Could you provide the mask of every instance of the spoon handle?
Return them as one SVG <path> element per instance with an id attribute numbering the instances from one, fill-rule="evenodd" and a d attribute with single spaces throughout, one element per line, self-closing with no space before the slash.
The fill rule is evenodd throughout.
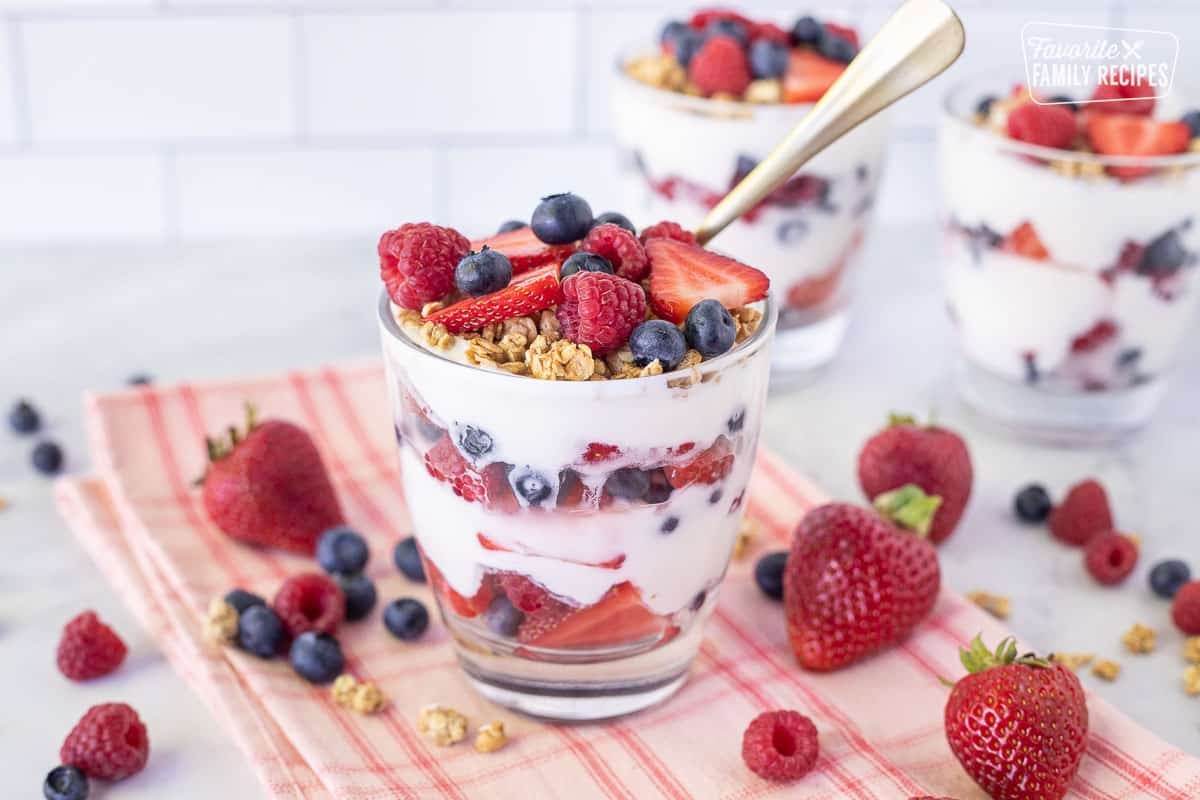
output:
<path id="1" fill-rule="evenodd" d="M 702 246 L 787 180 L 806 162 L 862 122 L 940 74 L 960 56 L 965 43 L 965 31 L 955 12 L 941 0 L 907 0 L 858 54 L 829 89 L 779 145 L 711 210 L 695 233 Z"/>

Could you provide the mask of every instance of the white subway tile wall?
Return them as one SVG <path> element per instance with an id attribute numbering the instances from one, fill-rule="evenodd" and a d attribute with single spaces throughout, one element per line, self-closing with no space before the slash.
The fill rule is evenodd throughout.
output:
<path id="1" fill-rule="evenodd" d="M 606 102 L 614 60 L 623 47 L 652 41 L 662 21 L 705 2 L 634 0 L 0 0 L 0 244 L 130 239 L 164 241 L 280 236 L 367 237 L 404 220 L 430 217 L 478 235 L 510 217 L 526 216 L 541 193 L 571 189 L 588 195 L 597 211 L 621 205 Z M 968 28 L 968 53 L 949 75 L 904 101 L 892 116 L 895 137 L 881 199 L 882 216 L 901 222 L 923 218 L 936 204 L 932 137 L 940 95 L 958 77 L 990 70 L 1020 78 L 1019 29 L 1030 20 L 1139 25 L 1175 31 L 1182 41 L 1177 83 L 1186 84 L 1200 52 L 1200 4 L 1192 0 L 1014 0 L 960 0 L 958 7 Z M 732 4 L 783 22 L 808 9 L 842 18 L 869 32 L 878 27 L 898 1 L 754 0 Z"/>

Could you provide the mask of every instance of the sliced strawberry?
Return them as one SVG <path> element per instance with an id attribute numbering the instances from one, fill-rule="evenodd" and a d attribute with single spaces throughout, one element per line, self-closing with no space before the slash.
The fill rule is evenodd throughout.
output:
<path id="1" fill-rule="evenodd" d="M 547 244 L 536 237 L 529 226 L 515 230 L 494 235 L 485 239 L 475 240 L 470 243 L 471 250 L 477 252 L 485 246 L 503 253 L 510 260 L 514 276 L 550 263 L 559 264 L 575 250 L 572 244 L 556 245 Z"/>
<path id="2" fill-rule="evenodd" d="M 757 269 L 699 247 L 664 238 L 654 238 L 647 241 L 646 249 L 651 265 L 649 296 L 657 316 L 681 324 L 692 307 L 701 300 L 714 298 L 731 310 L 762 299 L 766 296 L 769 286 L 769 278 Z"/>
<path id="3" fill-rule="evenodd" d="M 1090 103 L 1088 110 L 1098 114 L 1126 114 L 1148 116 L 1153 112 L 1155 105 L 1154 90 L 1145 79 L 1137 79 L 1133 85 L 1128 86 L 1109 84 L 1101 84 L 1097 86 L 1091 98 L 1092 101 L 1105 101 Z"/>
<path id="4" fill-rule="evenodd" d="M 1069 148 L 1075 137 L 1077 127 L 1074 114 L 1066 106 L 1052 105 L 1039 105 L 1031 101 L 1018 106 L 1007 117 L 1007 130 L 1010 137 L 1014 139 L 1045 147 L 1064 149 Z"/>
<path id="5" fill-rule="evenodd" d="M 827 32 L 840 37 L 849 41 L 857 48 L 859 47 L 859 39 L 857 30 L 851 27 L 840 25 L 830 22 L 825 22 L 824 27 Z"/>
<path id="6" fill-rule="evenodd" d="M 422 560 L 431 588 L 448 603 L 456 615 L 466 618 L 474 618 L 487 609 L 494 597 L 494 590 L 491 584 L 491 575 L 485 577 L 475 595 L 469 598 L 463 596 L 449 586 L 444 577 L 432 562 L 422 554 Z"/>
<path id="7" fill-rule="evenodd" d="M 783 78 L 783 100 L 788 103 L 799 103 L 814 102 L 820 99 L 846 68 L 845 64 L 826 58 L 811 50 L 803 49 L 794 49 L 790 56 L 788 69 Z"/>
<path id="8" fill-rule="evenodd" d="M 428 315 L 425 320 L 444 324 L 451 333 L 481 329 L 485 325 L 536 312 L 556 304 L 561 300 L 562 294 L 557 275 L 558 265 L 551 264 L 524 275 L 501 291 L 475 298 L 468 298 Z"/>
<path id="9" fill-rule="evenodd" d="M 611 588 L 597 603 L 582 609 L 576 609 L 556 601 L 546 604 L 532 614 L 528 614 L 518 630 L 517 639 L 526 644 L 549 648 L 590 648 L 629 642 L 661 634 L 666 630 L 667 622 L 665 618 L 655 615 L 643 605 L 639 592 L 627 581 Z"/>
<path id="10" fill-rule="evenodd" d="M 519 544 L 515 547 L 510 547 L 500 544 L 481 532 L 476 534 L 478 542 L 483 549 L 498 552 L 516 553 L 549 559 L 584 566 L 610 570 L 618 569 L 625 563 L 626 555 L 622 554 L 600 561 L 587 561 L 544 555 L 530 550 L 526 547 Z"/>
<path id="11" fill-rule="evenodd" d="M 1090 116 L 1087 123 L 1087 134 L 1092 147 L 1096 152 L 1106 155 L 1152 157 L 1181 153 L 1187 151 L 1191 137 L 1190 128 L 1183 122 L 1158 121 L 1146 117 L 1120 114 L 1101 114 Z M 1135 178 L 1151 172 L 1150 166 L 1110 166 L 1107 171 L 1116 177 Z"/>
<path id="12" fill-rule="evenodd" d="M 1041 241 L 1035 229 L 1031 223 L 1027 221 L 1019 226 L 1002 241 L 1001 249 L 1034 260 L 1048 260 L 1050 255 L 1047 249 Z"/>
<path id="13" fill-rule="evenodd" d="M 1099 321 L 1091 328 L 1073 339 L 1071 345 L 1071 353 L 1086 353 L 1094 351 L 1115 339 L 1118 333 L 1118 327 L 1113 321 L 1105 319 Z"/>
<path id="14" fill-rule="evenodd" d="M 689 462 L 682 466 L 667 466 L 663 468 L 670 486 L 679 489 L 694 483 L 711 484 L 723 479 L 731 472 L 735 459 L 728 439 L 724 436 L 719 436 L 712 446 L 701 452 Z"/>
<path id="15" fill-rule="evenodd" d="M 604 443 L 593 442 L 588 444 L 583 457 L 583 461 L 587 463 L 599 463 L 617 457 L 622 453 L 618 446 Z"/>

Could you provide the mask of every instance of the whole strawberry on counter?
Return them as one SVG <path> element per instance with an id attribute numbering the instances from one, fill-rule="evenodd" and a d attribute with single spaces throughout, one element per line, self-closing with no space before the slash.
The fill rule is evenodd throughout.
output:
<path id="1" fill-rule="evenodd" d="M 911 484 L 884 496 L 880 503 L 888 518 L 868 509 L 844 503 L 828 503 L 809 512 L 798 525 L 784 574 L 783 596 L 791 646 L 801 666 L 811 671 L 837 670 L 890 646 L 911 632 L 932 610 L 940 589 L 940 570 L 935 549 L 926 539 L 931 518 L 938 507 L 939 500 Z"/>
<path id="2" fill-rule="evenodd" d="M 336 494 L 317 449 L 307 432 L 292 423 L 279 420 L 257 421 L 254 407 L 247 404 L 247 421 L 245 433 L 232 426 L 227 437 L 206 439 L 210 464 L 202 479 L 204 508 L 215 525 L 230 537 L 251 545 L 277 547 L 307 555 L 314 553 L 317 538 L 325 530 L 345 522 Z"/>
<path id="3" fill-rule="evenodd" d="M 978 637 L 961 654 L 962 663 L 969 673 L 955 685 L 945 709 L 944 722 L 949 747 L 968 774 L 995 800 L 1057 800 L 1065 796 L 1085 750 L 1088 736 L 1088 711 L 1082 686 L 1072 670 L 1029 654 L 1019 655 L 1015 640 L 1006 637 L 992 653 Z"/>
<path id="4" fill-rule="evenodd" d="M 917 424 L 914 417 L 892 414 L 887 427 L 870 438 L 863 447 L 858 458 L 858 476 L 860 485 L 869 500 L 874 501 L 879 495 L 907 484 L 915 484 L 928 493 L 940 497 L 942 502 L 933 520 L 930 535 L 931 542 L 940 543 L 953 533 L 960 520 L 971 493 L 973 473 L 969 452 L 962 438 L 952 431 L 935 425 L 923 426 Z"/>

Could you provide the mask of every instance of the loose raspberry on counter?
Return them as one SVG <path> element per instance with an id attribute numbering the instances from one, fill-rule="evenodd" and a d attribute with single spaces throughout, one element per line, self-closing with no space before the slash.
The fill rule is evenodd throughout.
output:
<path id="1" fill-rule="evenodd" d="M 58 646 L 56 660 L 61 673 L 72 680 L 83 681 L 107 675 L 118 668 L 126 656 L 127 648 L 122 639 L 91 610 L 78 615 L 65 626 Z"/>
<path id="2" fill-rule="evenodd" d="M 454 289 L 454 274 L 457 264 L 470 250 L 470 241 L 453 229 L 426 223 L 414 223 L 386 232 L 381 236 L 378 246 L 381 276 L 392 301 L 404 308 L 419 311 L 424 304 L 441 299 Z"/>
<path id="3" fill-rule="evenodd" d="M 1087 570 L 1097 582 L 1103 585 L 1115 585 L 1126 579 L 1133 572 L 1138 560 L 1138 547 L 1129 537 L 1115 532 L 1109 532 L 1093 537 L 1086 546 L 1085 563 Z"/>
<path id="4" fill-rule="evenodd" d="M 1200 635 L 1200 581 L 1191 581 L 1178 590 L 1174 598 L 1172 606 L 1172 618 L 1179 630 L 1190 636 Z"/>
<path id="5" fill-rule="evenodd" d="M 643 245 L 652 238 L 666 238 L 692 245 L 696 245 L 696 238 L 694 233 L 685 229 L 676 222 L 665 220 L 643 229 L 639 237 Z"/>
<path id="6" fill-rule="evenodd" d="M 146 764 L 149 753 L 149 741 L 146 728 L 133 708 L 123 703 L 109 703 L 93 706 L 68 734 L 60 750 L 61 763 L 77 767 L 90 778 L 116 781 L 140 772 Z"/>
<path id="7" fill-rule="evenodd" d="M 720 92 L 739 96 L 752 81 L 746 53 L 740 43 L 732 37 L 719 35 L 708 40 L 691 60 L 688 69 L 688 76 L 705 95 L 710 95 Z"/>
<path id="8" fill-rule="evenodd" d="M 1071 545 L 1085 545 L 1093 536 L 1115 529 L 1106 491 L 1100 483 L 1093 479 L 1086 479 L 1072 487 L 1062 502 L 1053 509 L 1049 517 L 1049 526 L 1052 534 L 1059 540 Z"/>
<path id="9" fill-rule="evenodd" d="M 574 342 L 588 346 L 595 355 L 604 355 L 622 346 L 633 329 L 645 316 L 646 294 L 638 284 L 618 276 L 599 272 L 579 272 L 566 279 L 562 285 L 563 300 L 557 306 L 556 315 L 565 337 Z"/>
<path id="10" fill-rule="evenodd" d="M 789 781 L 799 779 L 811 771 L 819 755 L 818 731 L 812 721 L 798 712 L 788 709 L 761 713 L 749 725 L 743 735 L 742 756 L 747 766 L 759 776 L 771 781 Z"/>
<path id="11" fill-rule="evenodd" d="M 333 634 L 345 617 L 345 601 L 342 591 L 334 581 L 327 576 L 315 573 L 309 573 L 290 577 L 285 580 L 274 598 L 273 606 L 291 637 L 296 637 L 305 632 L 314 631 Z"/>
<path id="12" fill-rule="evenodd" d="M 641 281 L 649 272 L 649 263 L 642 243 L 629 231 L 613 223 L 605 223 L 592 228 L 579 245 L 579 250 L 601 256 L 611 264 L 617 275 L 635 282 Z"/>

